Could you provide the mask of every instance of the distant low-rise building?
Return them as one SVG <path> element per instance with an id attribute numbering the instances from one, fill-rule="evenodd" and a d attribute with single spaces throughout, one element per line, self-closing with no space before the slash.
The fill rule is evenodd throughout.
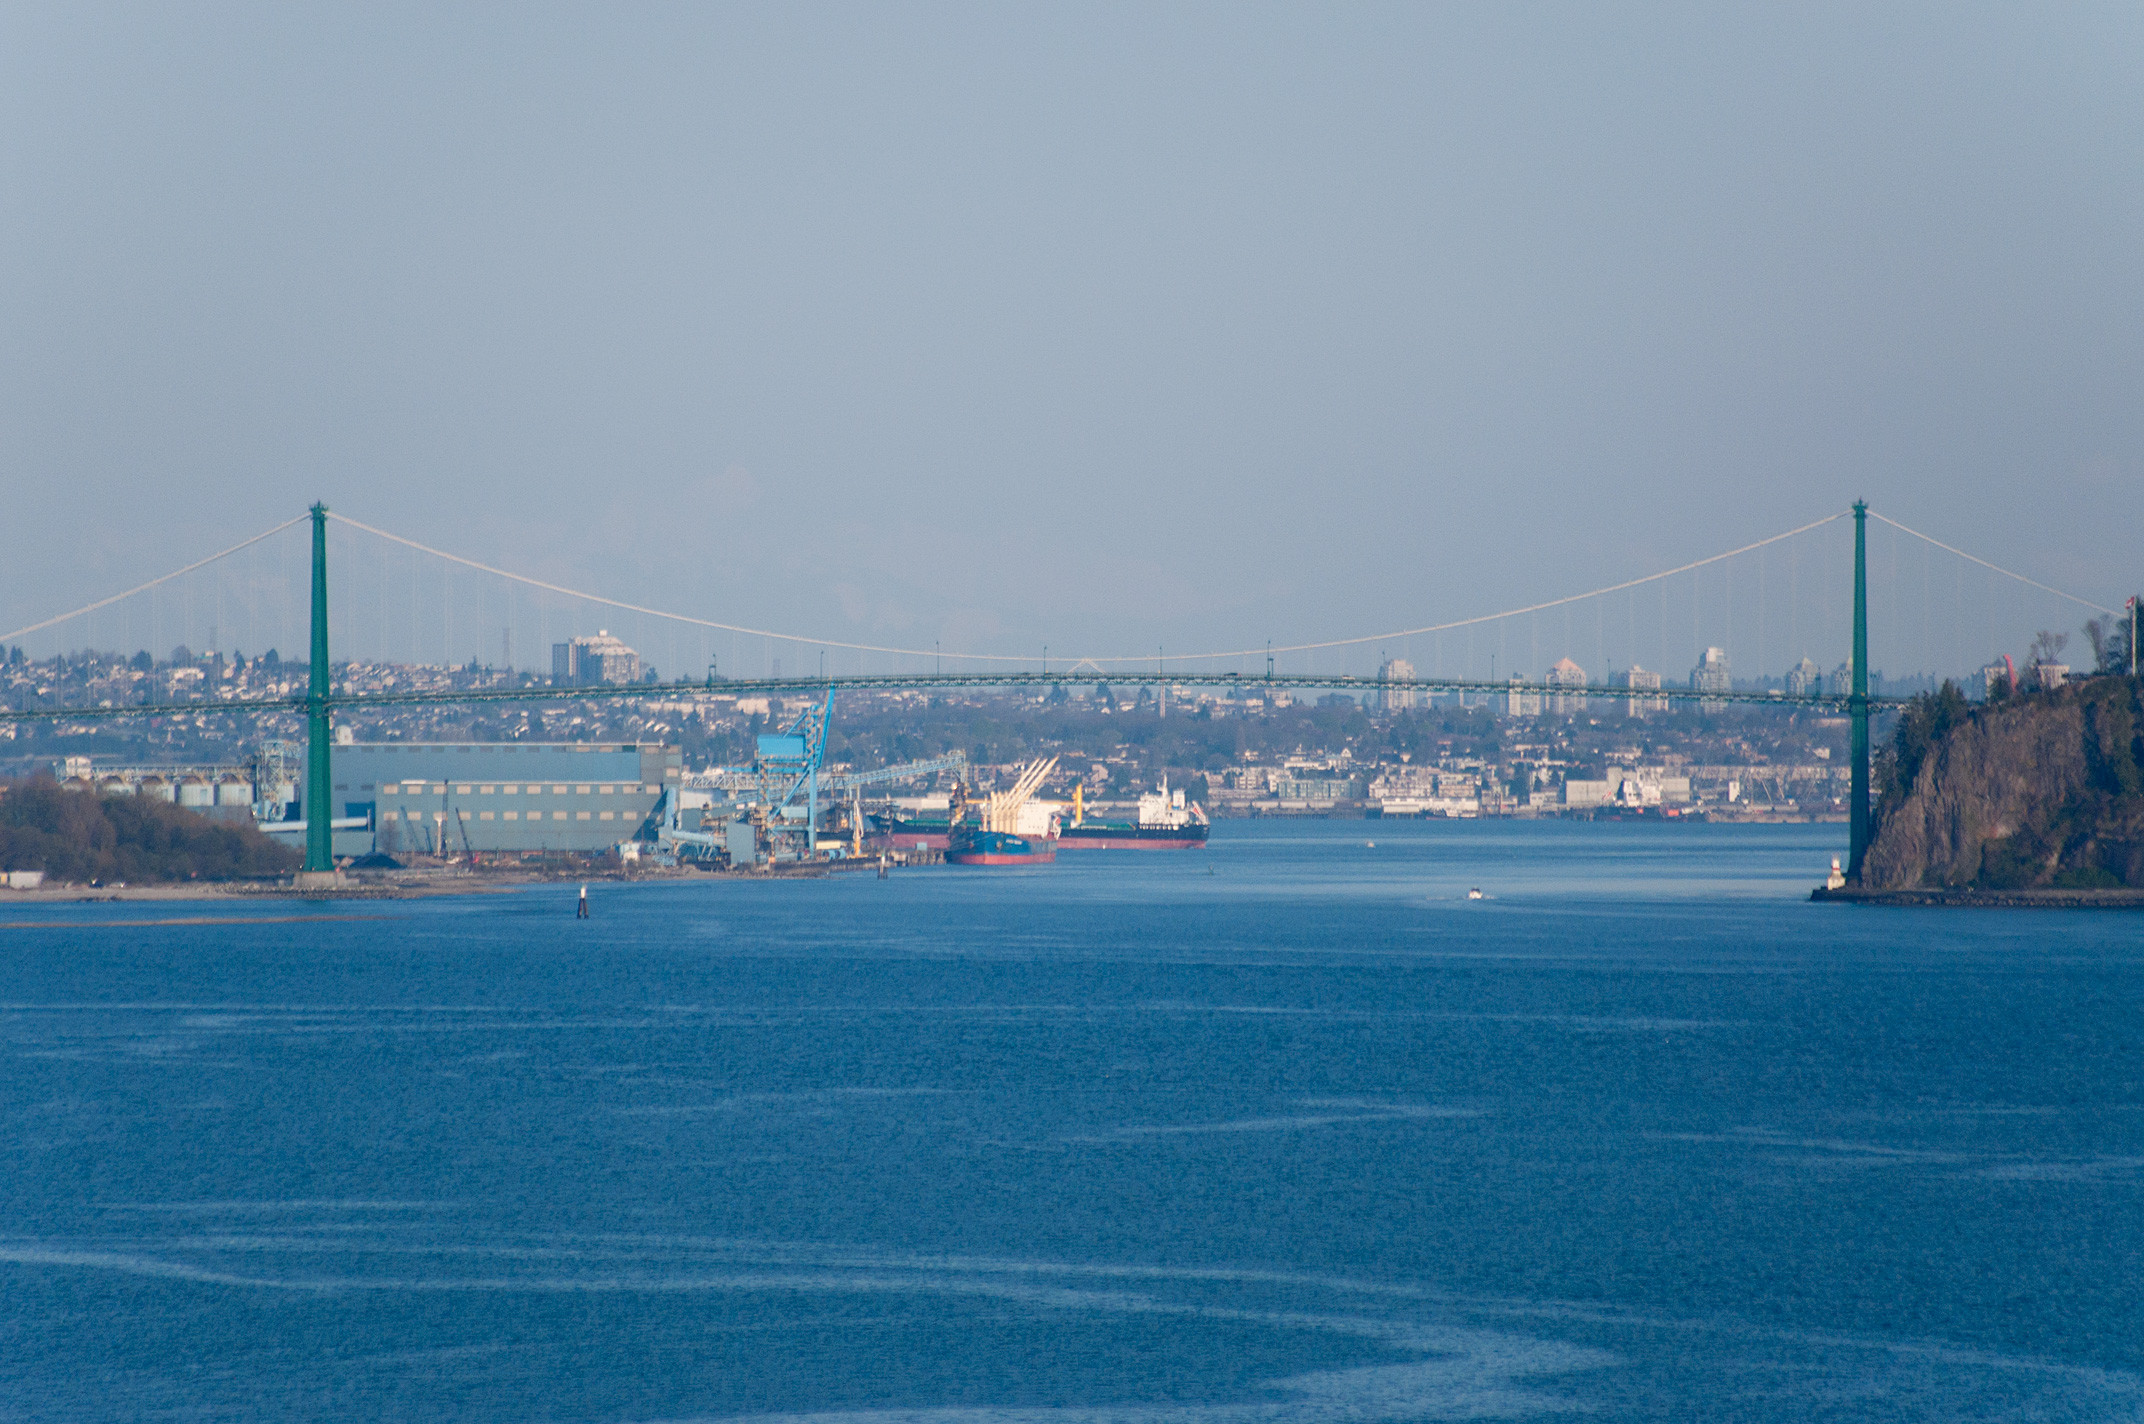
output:
<path id="1" fill-rule="evenodd" d="M 1273 779 L 1272 795 L 1282 802 L 1327 803 L 1360 799 L 1364 793 L 1364 783 L 1361 779 L 1347 776 L 1317 775 L 1289 770 Z"/>
<path id="2" fill-rule="evenodd" d="M 1570 808 L 1584 808 L 1597 807 L 1609 804 L 1614 796 L 1617 782 L 1606 779 L 1588 779 L 1566 778 L 1563 784 L 1563 804 Z"/>
<path id="3" fill-rule="evenodd" d="M 1387 766 L 1366 788 L 1366 798 L 1383 816 L 1463 816 L 1475 814 L 1479 810 L 1478 779 L 1474 774 L 1421 766 Z"/>
<path id="4" fill-rule="evenodd" d="M 1480 813 L 1484 815 L 1510 815 L 1519 807 L 1519 800 L 1508 787 L 1493 781 L 1486 781 L 1481 785 L 1478 802 Z"/>
<path id="5" fill-rule="evenodd" d="M 1634 664 L 1631 668 L 1614 676 L 1614 685 L 1629 690 L 1625 702 L 1626 715 L 1635 717 L 1666 710 L 1667 704 L 1665 697 L 1643 695 L 1647 693 L 1657 693 L 1662 684 L 1661 674 Z"/>

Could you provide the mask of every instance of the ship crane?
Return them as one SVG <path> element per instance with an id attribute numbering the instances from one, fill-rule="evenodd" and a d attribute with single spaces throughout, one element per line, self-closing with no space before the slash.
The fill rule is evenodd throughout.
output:
<path id="1" fill-rule="evenodd" d="M 779 823 L 800 795 L 805 803 L 805 833 L 807 854 L 816 854 L 817 842 L 819 774 L 823 761 L 834 690 L 830 685 L 822 704 L 808 707 L 780 734 L 758 736 L 754 767 L 759 776 L 760 803 L 768 809 L 770 825 Z"/>
<path id="2" fill-rule="evenodd" d="M 982 830 L 1010 834 L 1018 833 L 1020 813 L 1049 774 L 1055 770 L 1059 758 L 1053 757 L 1029 763 L 1010 790 L 992 793 L 982 802 L 981 820 Z"/>
<path id="3" fill-rule="evenodd" d="M 780 733 L 758 735 L 753 765 L 748 769 L 728 769 L 694 779 L 709 787 L 753 791 L 768 828 L 778 831 L 803 831 L 807 854 L 816 854 L 819 772 L 823 763 L 834 688 L 829 684 L 824 700 L 808 707 Z M 726 844 L 710 832 L 685 830 L 682 823 L 682 777 L 680 786 L 666 791 L 666 803 L 656 810 L 662 821 L 657 843 L 665 850 L 710 853 Z M 805 803 L 804 825 L 783 824 L 783 815 L 800 797 Z"/>
<path id="4" fill-rule="evenodd" d="M 1055 756 L 1031 762 L 1021 771 L 1010 789 L 990 793 L 979 802 L 979 829 L 971 832 L 962 824 L 969 804 L 963 787 L 956 786 L 947 853 L 948 864 L 988 866 L 1045 864 L 1054 860 L 1057 837 L 1056 806 L 1034 800 L 1035 793 L 1059 762 Z"/>
<path id="5" fill-rule="evenodd" d="M 806 710 L 781 732 L 759 736 L 752 765 L 685 773 L 655 810 L 658 847 L 668 852 L 707 857 L 728 850 L 728 834 L 718 830 L 688 830 L 684 825 L 682 791 L 693 790 L 750 798 L 757 806 L 753 825 L 778 834 L 804 834 L 807 854 L 817 852 L 819 799 L 848 792 L 853 802 L 859 788 L 919 778 L 942 772 L 965 776 L 968 760 L 962 751 L 877 769 L 826 774 L 823 769 L 833 690 L 830 686 L 824 700 Z"/>

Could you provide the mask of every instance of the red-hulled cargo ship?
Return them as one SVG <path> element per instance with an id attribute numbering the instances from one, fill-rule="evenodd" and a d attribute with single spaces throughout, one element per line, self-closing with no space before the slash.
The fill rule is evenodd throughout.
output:
<path id="1" fill-rule="evenodd" d="M 1060 843 L 1064 848 L 1115 849 L 1184 849 L 1205 847 L 1211 827 L 1202 807 L 1186 804 L 1182 790 L 1171 793 L 1164 778 L 1159 792 L 1141 795 L 1136 822 L 1110 822 L 1085 818 L 1083 792 L 1075 787 L 1072 821 L 1059 830 Z"/>
<path id="2" fill-rule="evenodd" d="M 980 825 L 965 825 L 968 808 L 964 787 L 956 785 L 953 795 L 946 860 L 948 864 L 971 866 L 1016 866 L 1054 863 L 1059 830 L 1055 805 L 1034 801 L 1033 794 L 1056 765 L 1056 757 L 1029 763 L 1009 791 L 993 792 L 977 806 Z"/>
<path id="3" fill-rule="evenodd" d="M 901 850 L 924 849 L 944 851 L 950 848 L 951 821 L 945 817 L 903 816 L 892 812 L 873 814 L 872 844 L 883 848 Z"/>

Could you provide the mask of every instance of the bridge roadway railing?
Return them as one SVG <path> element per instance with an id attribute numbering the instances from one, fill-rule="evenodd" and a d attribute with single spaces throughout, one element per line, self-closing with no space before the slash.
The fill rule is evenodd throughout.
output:
<path id="1" fill-rule="evenodd" d="M 1708 691 L 1686 688 L 1575 687 L 1533 682 L 1498 682 L 1434 678 L 1388 679 L 1352 675 L 1195 673 L 1113 677 L 1001 671 L 749 679 L 584 686 L 521 686 L 330 694 L 325 700 L 331 710 L 401 707 L 651 699 L 674 700 L 687 695 L 741 697 L 824 692 L 833 685 L 846 692 L 1042 688 L 1093 682 L 1132 686 L 1162 684 L 1170 688 L 1230 689 L 1243 692 L 1454 693 L 1491 698 L 1568 698 L 1693 702 L 1848 711 L 1852 700 L 1848 694 L 1794 694 L 1752 691 Z M 305 696 L 105 706 L 0 710 L 0 723 L 99 720 L 272 712 L 304 713 L 310 704 Z M 1868 697 L 1870 709 L 1904 706 L 1909 699 Z"/>

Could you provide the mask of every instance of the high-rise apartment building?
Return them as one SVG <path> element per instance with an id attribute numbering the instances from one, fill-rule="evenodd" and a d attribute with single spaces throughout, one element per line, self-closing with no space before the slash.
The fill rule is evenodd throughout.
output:
<path id="1" fill-rule="evenodd" d="M 1417 705 L 1417 691 L 1411 686 L 1397 687 L 1383 686 L 1378 691 L 1378 705 L 1383 712 L 1390 712 L 1411 709 Z M 1393 658 L 1381 663 L 1378 672 L 1378 681 L 1382 684 L 1410 682 L 1416 675 L 1413 665 L 1408 660 Z"/>
<path id="2" fill-rule="evenodd" d="M 1700 661 L 1692 671 L 1690 685 L 1693 691 L 1712 693 L 1728 693 L 1732 691 L 1731 671 L 1728 656 L 1720 647 L 1707 647 Z M 1708 697 L 1700 701 L 1701 711 L 1713 713 L 1723 710 L 1726 704 L 1722 699 Z"/>
<path id="3" fill-rule="evenodd" d="M 1545 679 L 1548 686 L 1555 689 L 1584 688 L 1588 687 L 1588 677 L 1585 671 L 1570 658 L 1566 657 L 1559 660 L 1548 672 Z M 1589 702 L 1582 692 L 1576 695 L 1560 690 L 1549 696 L 1550 710 L 1557 715 L 1580 714 L 1587 710 Z"/>
<path id="4" fill-rule="evenodd" d="M 553 646 L 553 680 L 556 684 L 585 686 L 632 683 L 641 677 L 641 660 L 637 652 L 603 629 L 593 638 L 577 638 Z"/>

